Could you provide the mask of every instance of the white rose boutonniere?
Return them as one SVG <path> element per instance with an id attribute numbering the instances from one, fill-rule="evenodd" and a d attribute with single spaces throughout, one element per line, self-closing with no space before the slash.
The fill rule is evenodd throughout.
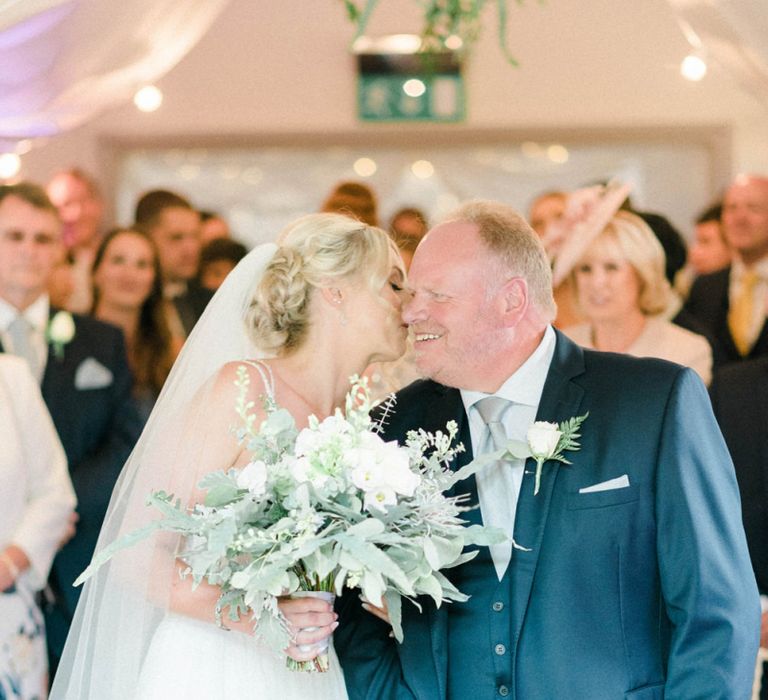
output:
<path id="1" fill-rule="evenodd" d="M 580 437 L 579 428 L 589 414 L 587 413 L 581 416 L 571 418 L 559 424 L 542 421 L 534 422 L 529 428 L 526 436 L 531 455 L 536 461 L 536 465 L 534 495 L 538 494 L 543 464 L 547 461 L 553 460 L 566 464 L 571 464 L 562 454 L 566 451 L 577 451 L 581 448 L 578 439 Z"/>
<path id="2" fill-rule="evenodd" d="M 63 356 L 64 346 L 70 342 L 74 337 L 75 333 L 75 324 L 72 316 L 69 312 L 61 310 L 57 312 L 50 320 L 46 332 L 46 339 L 53 347 L 55 356 L 60 360 Z"/>

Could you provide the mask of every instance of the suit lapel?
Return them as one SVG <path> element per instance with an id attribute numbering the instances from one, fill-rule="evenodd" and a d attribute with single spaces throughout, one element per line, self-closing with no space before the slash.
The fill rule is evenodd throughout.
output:
<path id="1" fill-rule="evenodd" d="M 514 533 L 515 541 L 522 546 L 529 548 L 530 552 L 514 551 L 509 570 L 511 579 L 513 639 L 519 639 L 542 546 L 542 542 L 554 487 L 559 469 L 559 462 L 548 462 L 543 465 L 539 494 L 534 495 L 534 474 L 536 465 L 534 460 L 528 459 L 517 505 Z M 560 422 L 578 415 L 583 396 L 583 389 L 572 382 L 572 378 L 584 371 L 583 350 L 557 332 L 557 343 L 554 356 L 548 373 L 537 414 L 537 420 Z"/>
<path id="2" fill-rule="evenodd" d="M 67 358 L 67 345 L 64 349 L 64 357 L 60 358 L 55 356 L 54 350 L 51 343 L 47 343 L 47 351 L 46 362 L 41 382 L 41 389 L 44 396 L 53 396 L 60 382 L 62 374 L 62 367 Z M 49 321 L 60 309 L 52 307 L 49 311 Z"/>

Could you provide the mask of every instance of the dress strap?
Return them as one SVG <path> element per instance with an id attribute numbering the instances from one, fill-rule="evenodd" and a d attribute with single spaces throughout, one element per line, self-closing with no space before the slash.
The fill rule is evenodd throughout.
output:
<path id="1" fill-rule="evenodd" d="M 270 366 L 266 363 L 259 360 L 245 360 L 245 364 L 252 366 L 258 371 L 261 377 L 267 397 L 273 403 L 275 403 L 275 385 L 274 376 Z"/>

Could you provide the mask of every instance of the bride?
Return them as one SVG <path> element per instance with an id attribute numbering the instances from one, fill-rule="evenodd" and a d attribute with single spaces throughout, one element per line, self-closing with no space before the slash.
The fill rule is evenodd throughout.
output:
<path id="1" fill-rule="evenodd" d="M 370 362 L 394 360 L 404 352 L 407 330 L 400 317 L 404 271 L 399 255 L 384 231 L 337 214 L 313 214 L 300 219 L 281 234 L 278 247 L 270 243 L 253 250 L 227 278 L 186 343 L 146 427 L 115 488 L 97 549 L 146 524 L 153 515 L 143 503 L 151 491 L 163 490 L 190 504 L 202 498 L 195 486 L 206 472 L 246 465 L 250 457 L 232 433 L 237 424 L 235 374 L 244 365 L 250 374 L 250 399 L 262 417 L 265 396 L 290 412 L 301 429 L 311 413 L 322 419 L 343 404 L 351 375 L 361 373 Z M 331 670 L 323 675 L 287 671 L 284 659 L 259 643 L 246 614 L 237 622 L 224 617 L 228 630 L 218 627 L 213 616 L 219 589 L 204 582 L 193 590 L 190 579 L 179 576 L 186 564 L 173 556 L 181 548 L 177 538 L 165 533 L 122 551 L 86 583 L 52 691 L 52 699 L 133 700 L 216 698 L 231 700 L 261 698 L 338 700 L 346 697 L 343 676 L 331 646 Z M 292 628 L 293 642 L 286 652 L 297 660 L 310 660 L 336 627 L 336 616 L 329 604 L 312 598 L 281 600 L 281 608 Z"/>

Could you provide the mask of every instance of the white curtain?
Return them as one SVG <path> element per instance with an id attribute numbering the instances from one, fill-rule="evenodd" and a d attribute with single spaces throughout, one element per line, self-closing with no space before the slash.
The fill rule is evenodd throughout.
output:
<path id="1" fill-rule="evenodd" d="M 694 46 L 700 42 L 707 58 L 722 66 L 742 87 L 763 103 L 768 105 L 768 0 L 668 0 L 678 17 L 684 32 Z"/>
<path id="2" fill-rule="evenodd" d="M 18 140 L 55 135 L 80 125 L 106 109 L 129 100 L 141 85 L 154 82 L 176 65 L 205 33 L 229 0 L 0 0 L 0 152 L 12 149 Z"/>

